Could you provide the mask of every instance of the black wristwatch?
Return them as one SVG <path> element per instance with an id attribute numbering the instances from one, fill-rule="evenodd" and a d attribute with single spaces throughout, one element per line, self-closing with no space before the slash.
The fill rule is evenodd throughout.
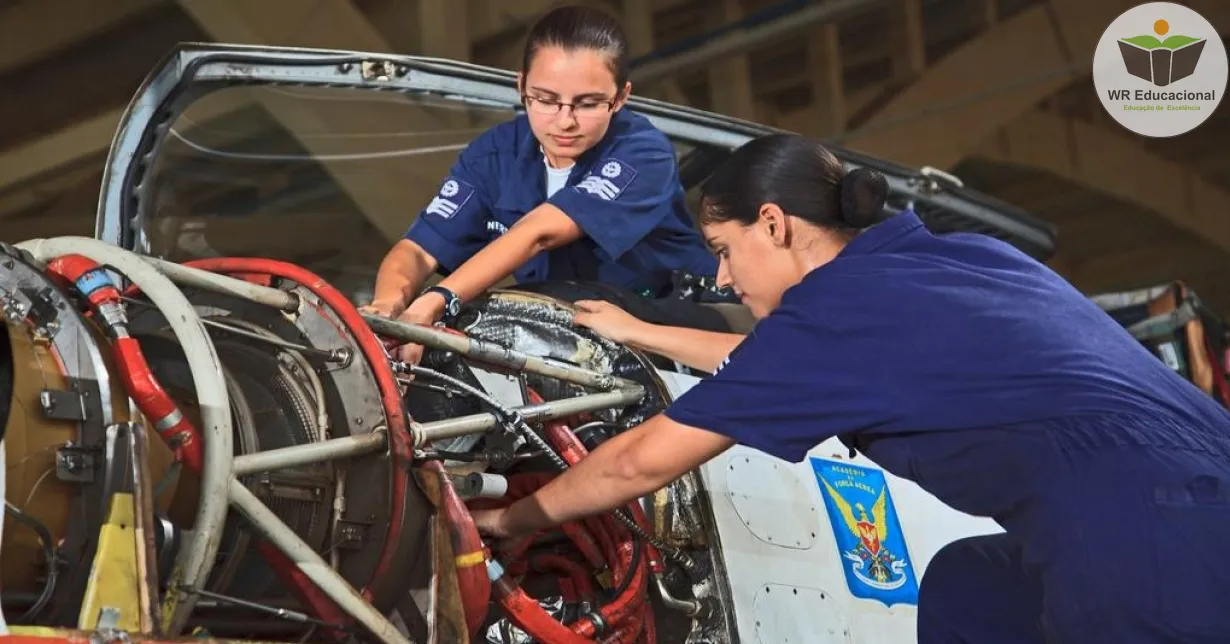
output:
<path id="1" fill-rule="evenodd" d="M 461 305 L 460 298 L 453 292 L 449 289 L 438 285 L 427 288 L 423 292 L 423 294 L 434 292 L 438 293 L 444 297 L 445 301 L 445 307 L 442 320 L 446 325 L 452 324 L 460 313 Z"/>

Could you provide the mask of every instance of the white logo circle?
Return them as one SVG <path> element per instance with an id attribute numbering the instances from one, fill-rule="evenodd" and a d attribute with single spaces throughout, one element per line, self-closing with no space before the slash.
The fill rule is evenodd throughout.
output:
<path id="1" fill-rule="evenodd" d="M 618 177 L 621 173 L 622 169 L 618 163 L 612 161 L 607 163 L 602 167 L 601 172 L 604 177 L 611 179 Z"/>
<path id="2" fill-rule="evenodd" d="M 447 180 L 442 186 L 440 192 L 441 196 L 446 197 L 451 197 L 455 195 L 459 192 L 459 186 L 455 180 Z"/>
<path id="3" fill-rule="evenodd" d="M 1228 62 L 1226 49 L 1217 30 L 1201 15 L 1184 6 L 1169 2 L 1150 2 L 1129 9 L 1113 21 L 1103 34 L 1094 53 L 1093 78 L 1097 94 L 1107 112 L 1124 127 L 1140 135 L 1151 137 L 1172 137 L 1191 131 L 1209 118 L 1218 106 L 1227 85 Z"/>

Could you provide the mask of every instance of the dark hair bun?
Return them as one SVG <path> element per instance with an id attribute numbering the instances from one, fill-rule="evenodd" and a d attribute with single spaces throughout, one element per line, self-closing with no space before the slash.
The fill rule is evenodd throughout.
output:
<path id="1" fill-rule="evenodd" d="M 851 227 L 861 229 L 866 228 L 880 221 L 883 215 L 883 208 L 887 200 L 889 187 L 886 179 L 880 172 L 864 167 L 858 167 L 846 173 L 841 183 L 841 215 L 844 222 Z"/>

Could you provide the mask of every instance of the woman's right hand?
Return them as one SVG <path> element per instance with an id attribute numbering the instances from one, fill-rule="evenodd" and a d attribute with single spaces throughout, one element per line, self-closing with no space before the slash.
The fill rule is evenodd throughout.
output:
<path id="1" fill-rule="evenodd" d="M 606 339 L 622 344 L 633 343 L 649 324 L 633 316 L 617 306 L 608 302 L 592 300 L 580 300 L 575 303 L 577 311 L 573 319 L 574 324 L 589 328 Z"/>
<path id="2" fill-rule="evenodd" d="M 357 310 L 361 313 L 381 317 L 392 319 L 403 311 L 396 302 L 385 302 L 377 300 L 368 304 L 357 307 Z"/>

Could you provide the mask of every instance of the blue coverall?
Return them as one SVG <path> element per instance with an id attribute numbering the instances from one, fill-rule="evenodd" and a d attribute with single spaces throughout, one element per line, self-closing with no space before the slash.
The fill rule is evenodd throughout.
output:
<path id="1" fill-rule="evenodd" d="M 445 275 L 458 267 L 541 203 L 550 202 L 572 218 L 585 234 L 583 238 L 564 247 L 537 255 L 513 273 L 518 283 L 558 280 L 596 281 L 616 285 L 650 296 L 664 296 L 671 286 L 672 270 L 708 277 L 716 274 L 717 262 L 692 223 L 679 179 L 675 150 L 669 139 L 643 116 L 622 109 L 615 114 L 602 141 L 579 157 L 561 188 L 548 195 L 548 171 L 542 150 L 524 114 L 487 130 L 462 151 L 436 195 L 404 234 L 437 259 Z"/>
<path id="2" fill-rule="evenodd" d="M 942 549 L 930 563 L 919 585 L 918 632 L 921 644 L 1051 642 L 1068 644 L 1205 643 L 1230 640 L 1230 412 L 1168 368 L 1099 308 L 1052 271 L 1001 241 L 975 234 L 933 235 L 910 211 L 896 215 L 857 236 L 834 261 L 814 270 L 786 293 L 779 308 L 760 322 L 717 373 L 679 398 L 665 413 L 677 422 L 716 432 L 790 462 L 801 462 L 810 448 L 835 435 L 895 475 L 914 481 L 956 510 L 997 520 L 1006 533 L 958 540 Z"/>

